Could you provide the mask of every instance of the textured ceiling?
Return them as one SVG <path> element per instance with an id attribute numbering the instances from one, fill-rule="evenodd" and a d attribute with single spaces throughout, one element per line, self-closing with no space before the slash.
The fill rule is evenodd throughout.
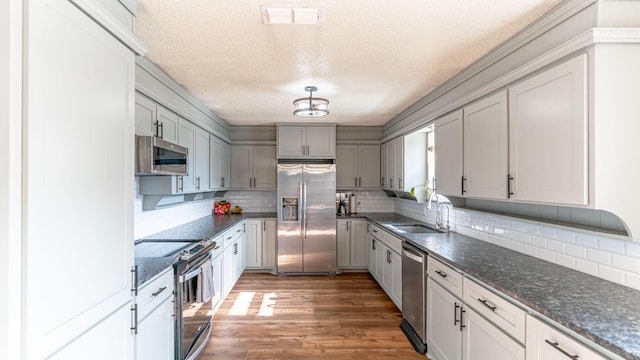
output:
<path id="1" fill-rule="evenodd" d="M 562 0 L 344 0 L 269 2 L 254 0 L 139 0 L 136 33 L 148 47 L 147 56 L 199 100 L 231 125 L 254 125 L 307 120 L 292 115 L 294 99 L 309 95 L 303 88 L 308 85 L 318 86 L 315 96 L 330 99 L 329 115 L 312 121 L 337 123 L 344 125 L 382 125 L 441 84 L 558 4 Z M 267 25 L 263 23 L 260 6 L 264 4 L 306 6 L 321 6 L 324 10 L 324 18 L 319 25 Z"/>

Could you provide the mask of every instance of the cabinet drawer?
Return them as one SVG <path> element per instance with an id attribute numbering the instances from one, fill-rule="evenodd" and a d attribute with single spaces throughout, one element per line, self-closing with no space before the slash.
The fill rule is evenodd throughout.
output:
<path id="1" fill-rule="evenodd" d="M 231 229 L 222 234 L 222 238 L 223 244 L 223 248 L 227 248 L 229 246 L 234 242 L 235 238 L 235 229 Z"/>
<path id="2" fill-rule="evenodd" d="M 212 251 L 211 250 L 212 255 L 212 259 L 221 253 L 222 253 L 224 246 L 224 234 L 214 238 L 214 243 L 215 241 L 216 245 Z"/>
<path id="3" fill-rule="evenodd" d="M 527 316 L 526 345 L 526 359 L 537 360 L 564 360 L 572 357 L 582 360 L 604 360 L 605 358 L 583 345 L 573 338 L 551 327 L 539 320 L 531 316 Z"/>
<path id="4" fill-rule="evenodd" d="M 392 250 L 393 250 L 399 254 L 403 253 L 402 252 L 402 240 L 394 235 L 385 231 L 382 231 L 382 241 Z"/>
<path id="5" fill-rule="evenodd" d="M 144 318 L 167 298 L 173 296 L 173 268 L 171 267 L 152 280 L 148 281 L 138 292 L 136 300 L 138 307 L 138 321 L 140 321 Z"/>
<path id="6" fill-rule="evenodd" d="M 459 298 L 462 298 L 462 275 L 449 266 L 430 256 L 427 263 L 428 276 Z"/>
<path id="7" fill-rule="evenodd" d="M 237 240 L 241 238 L 244 233 L 245 226 L 243 221 L 242 223 L 237 225 L 232 229 L 234 238 L 234 240 Z"/>
<path id="8" fill-rule="evenodd" d="M 463 282 L 463 301 L 498 327 L 522 343 L 525 341 L 525 322 L 526 314 L 523 310 L 469 279 L 464 277 Z"/>
<path id="9" fill-rule="evenodd" d="M 368 224 L 368 233 L 375 238 L 379 240 L 380 240 L 382 235 L 382 231 L 380 227 L 377 226 L 370 222 Z"/>

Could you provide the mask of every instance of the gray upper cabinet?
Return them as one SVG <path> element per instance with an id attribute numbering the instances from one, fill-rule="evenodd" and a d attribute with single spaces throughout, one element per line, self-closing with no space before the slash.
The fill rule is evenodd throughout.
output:
<path id="1" fill-rule="evenodd" d="M 159 105 L 154 101 L 136 92 L 135 117 L 135 134 L 141 136 L 155 136 L 173 143 L 177 142 L 179 116 L 174 113 Z"/>
<path id="2" fill-rule="evenodd" d="M 213 190 L 230 188 L 230 145 L 222 140 L 213 135 L 209 135 L 209 148 L 210 154 L 209 159 L 210 165 L 209 188 Z"/>
<path id="3" fill-rule="evenodd" d="M 249 146 L 241 145 L 239 146 L 232 146 L 231 157 L 231 187 L 241 189 L 276 189 L 276 173 L 277 167 L 275 155 L 275 146 Z"/>
<path id="4" fill-rule="evenodd" d="M 278 158 L 293 158 L 291 159 L 307 158 L 335 159 L 336 155 L 335 145 L 336 137 L 336 125 L 299 126 L 283 125 L 278 125 L 277 134 L 277 150 Z"/>
<path id="5" fill-rule="evenodd" d="M 342 189 L 367 188 L 378 188 L 381 186 L 380 167 L 380 145 L 336 145 L 336 187 Z"/>

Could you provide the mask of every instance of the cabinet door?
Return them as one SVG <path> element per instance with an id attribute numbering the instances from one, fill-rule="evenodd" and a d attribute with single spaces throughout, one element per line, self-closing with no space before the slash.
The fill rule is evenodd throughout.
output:
<path id="1" fill-rule="evenodd" d="M 220 147 L 220 154 L 219 159 L 220 165 L 219 170 L 222 183 L 222 188 L 231 188 L 230 175 L 230 152 L 231 148 L 229 144 L 223 141 L 222 140 Z"/>
<path id="2" fill-rule="evenodd" d="M 209 189 L 218 189 L 222 188 L 222 179 L 220 162 L 221 150 L 221 145 L 222 141 L 213 135 L 209 135 Z"/>
<path id="3" fill-rule="evenodd" d="M 236 250 L 235 269 L 235 276 L 234 283 L 242 274 L 246 266 L 246 236 L 244 232 L 240 239 L 236 242 L 237 246 Z"/>
<path id="4" fill-rule="evenodd" d="M 343 189 L 356 188 L 358 185 L 357 180 L 358 174 L 357 170 L 358 166 L 358 159 L 357 146 L 353 145 L 338 145 L 336 148 L 336 187 L 339 189 Z"/>
<path id="5" fill-rule="evenodd" d="M 378 256 L 376 260 L 377 265 L 375 269 L 377 274 L 375 276 L 381 286 L 386 292 L 387 287 L 385 284 L 384 274 L 385 268 L 387 264 L 388 258 L 388 254 L 389 248 L 381 241 L 376 239 L 375 243 L 376 247 L 376 251 Z"/>
<path id="6" fill-rule="evenodd" d="M 299 158 L 304 156 L 306 152 L 305 148 L 302 147 L 306 145 L 306 128 L 302 126 L 279 126 L 277 130 L 278 134 L 277 138 L 278 156 L 280 158 Z"/>
<path id="7" fill-rule="evenodd" d="M 235 282 L 235 275 L 236 271 L 235 258 L 236 260 L 235 251 L 236 248 L 233 243 L 224 249 L 223 254 L 223 282 L 222 280 L 224 298 L 226 298 L 233 286 Z"/>
<path id="8" fill-rule="evenodd" d="M 219 253 L 212 260 L 213 277 L 214 291 L 214 295 L 212 301 L 214 311 L 222 303 L 223 297 L 223 254 Z"/>
<path id="9" fill-rule="evenodd" d="M 252 183 L 253 152 L 252 146 L 232 146 L 230 158 L 231 164 L 230 171 L 231 169 L 231 188 L 249 188 Z"/>
<path id="10" fill-rule="evenodd" d="M 22 131 L 30 137 L 22 145 L 22 196 L 21 218 L 29 230 L 22 233 L 22 254 L 28 254 L 29 261 L 22 263 L 21 281 L 23 292 L 21 303 L 24 359 L 80 359 L 89 356 L 98 359 L 130 359 L 134 353 L 130 314 L 133 256 L 135 69 L 135 54 L 69 1 L 33 1 L 25 10 L 25 55 L 24 72 L 29 75 L 28 85 L 23 88 L 25 98 Z M 92 196 L 68 196 L 71 191 Z M 85 256 L 88 251 L 96 256 Z"/>
<path id="11" fill-rule="evenodd" d="M 459 196 L 463 195 L 462 190 L 463 159 L 462 155 L 463 149 L 463 141 L 462 143 L 463 129 L 462 110 L 460 110 L 436 120 L 434 133 L 435 141 L 435 167 L 436 189 L 438 194 Z"/>
<path id="12" fill-rule="evenodd" d="M 261 189 L 276 189 L 277 167 L 276 157 L 275 154 L 276 150 L 275 146 L 255 146 L 253 149 L 253 187 Z"/>
<path id="13" fill-rule="evenodd" d="M 210 152 L 209 149 L 209 133 L 198 127 L 196 128 L 195 155 L 195 191 L 205 191 L 209 189 L 209 162 L 210 164 L 209 157 Z"/>
<path id="14" fill-rule="evenodd" d="M 158 126 L 156 136 L 157 136 L 167 141 L 174 143 L 178 142 L 179 125 L 180 121 L 179 116 L 176 114 L 159 105 L 157 107 L 157 118 Z"/>
<path id="15" fill-rule="evenodd" d="M 350 265 L 354 267 L 365 267 L 367 264 L 367 256 L 368 258 L 367 249 L 367 222 L 363 220 L 351 220 L 350 235 Z"/>
<path id="16" fill-rule="evenodd" d="M 359 188 L 378 188 L 381 186 L 380 179 L 381 172 L 380 171 L 380 145 L 359 145 L 358 150 Z"/>
<path id="17" fill-rule="evenodd" d="M 336 220 L 337 256 L 337 267 L 349 267 L 350 263 L 350 227 L 349 229 L 350 221 L 348 220 Z"/>
<path id="18" fill-rule="evenodd" d="M 567 335 L 552 328 L 539 320 L 528 315 L 527 317 L 526 344 L 526 360 L 566 360 L 570 356 L 575 356 L 575 359 L 586 360 L 601 360 L 605 359 Z M 568 353 L 564 355 L 563 351 Z"/>
<path id="19" fill-rule="evenodd" d="M 310 157 L 328 159 L 332 159 L 336 157 L 335 147 L 336 145 L 335 132 L 336 130 L 334 126 L 311 126 L 306 128 L 306 134 L 307 156 Z"/>
<path id="20" fill-rule="evenodd" d="M 142 321 L 138 324 L 138 333 L 136 336 L 136 360 L 172 360 L 175 358 L 174 349 L 174 314 L 173 297 L 168 297 Z"/>
<path id="21" fill-rule="evenodd" d="M 482 317 L 472 309 L 466 308 L 464 316 L 465 326 L 463 336 L 463 359 L 468 360 L 493 360 L 497 359 L 504 360 L 525 360 L 525 351 L 524 347 L 501 331 L 496 327 Z"/>
<path id="22" fill-rule="evenodd" d="M 196 126 L 185 119 L 179 118 L 179 135 L 178 144 L 187 148 L 188 148 L 188 158 L 187 162 L 188 170 L 188 175 L 180 177 L 181 186 L 182 192 L 194 192 L 196 189 L 195 160 L 196 150 L 195 146 L 196 142 Z"/>
<path id="23" fill-rule="evenodd" d="M 395 142 L 391 141 L 386 144 L 386 170 L 387 184 L 386 188 L 390 190 L 395 190 L 398 185 L 398 180 L 396 177 L 395 148 L 396 150 Z"/>
<path id="24" fill-rule="evenodd" d="M 393 185 L 392 189 L 401 191 L 404 190 L 404 139 L 405 138 L 401 137 L 393 141 L 392 145 L 393 149 L 392 151 L 393 159 L 391 162 L 393 169 Z"/>
<path id="25" fill-rule="evenodd" d="M 276 221 L 274 220 L 263 220 L 262 224 L 263 228 L 262 237 L 262 266 L 265 268 L 275 268 L 276 264 L 276 232 L 277 234 Z"/>
<path id="26" fill-rule="evenodd" d="M 390 278 L 391 280 L 389 288 L 389 295 L 392 300 L 401 311 L 402 309 L 402 259 L 400 254 L 390 249 L 390 262 L 388 266 L 390 273 Z"/>
<path id="27" fill-rule="evenodd" d="M 443 360 L 460 360 L 462 357 L 462 333 L 459 322 L 461 301 L 456 298 L 429 277 L 427 277 L 427 342 L 429 351 L 428 356 Z"/>
<path id="28" fill-rule="evenodd" d="M 381 174 L 381 187 L 384 189 L 389 189 L 389 184 L 388 169 L 387 171 L 388 165 L 388 157 L 389 147 L 388 142 L 380 145 L 381 150 L 380 154 Z"/>
<path id="29" fill-rule="evenodd" d="M 588 204 L 588 121 L 586 76 L 587 68 L 587 55 L 582 55 L 509 88 L 510 172 L 513 178 L 511 198 L 516 200 L 584 205 Z"/>
<path id="30" fill-rule="evenodd" d="M 247 267 L 258 268 L 262 266 L 262 221 L 250 219 L 245 221 L 246 227 L 246 257 Z"/>
<path id="31" fill-rule="evenodd" d="M 465 189 L 467 196 L 484 198 L 507 199 L 507 161 L 508 157 L 507 120 L 507 103 L 506 92 L 504 91 L 483 99 L 469 106 L 464 108 L 464 122 L 463 126 L 464 138 L 464 175 L 466 179 Z"/>
<path id="32" fill-rule="evenodd" d="M 370 274 L 379 281 L 376 273 L 378 265 L 378 257 L 379 259 L 378 250 L 378 240 L 370 235 L 367 236 L 368 258 L 367 267 Z"/>
<path id="33" fill-rule="evenodd" d="M 136 93 L 135 100 L 135 135 L 142 136 L 156 136 L 156 116 L 157 111 L 155 102 L 140 94 Z"/>

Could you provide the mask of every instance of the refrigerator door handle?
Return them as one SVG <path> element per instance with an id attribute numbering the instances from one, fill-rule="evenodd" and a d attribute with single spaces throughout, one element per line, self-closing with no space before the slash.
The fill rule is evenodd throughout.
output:
<path id="1" fill-rule="evenodd" d="M 302 234 L 302 238 L 306 240 L 307 221 L 306 217 L 307 213 L 306 214 L 307 208 L 307 185 L 305 181 L 302 185 L 302 192 L 303 206 L 302 210 L 304 214 L 302 221 L 303 229 Z"/>

